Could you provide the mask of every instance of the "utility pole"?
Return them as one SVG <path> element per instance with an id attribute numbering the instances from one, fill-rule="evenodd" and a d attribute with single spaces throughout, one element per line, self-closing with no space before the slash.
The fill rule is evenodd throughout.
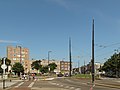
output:
<path id="1" fill-rule="evenodd" d="M 48 72 L 50 72 L 50 68 L 49 64 L 50 54 L 52 51 L 48 51 Z"/>
<path id="2" fill-rule="evenodd" d="M 84 59 L 84 74 L 86 74 L 86 70 L 85 61 Z"/>
<path id="3" fill-rule="evenodd" d="M 71 78 L 72 65 L 71 62 L 72 64 L 71 59 L 71 38 L 69 38 L 69 54 L 70 66 L 70 74 L 69 74 Z"/>
<path id="4" fill-rule="evenodd" d="M 92 61 L 91 59 L 92 65 L 92 82 L 94 85 L 95 78 L 93 77 L 95 77 L 94 64 L 94 20 L 93 18 L 92 29 Z"/>
<path id="5" fill-rule="evenodd" d="M 79 69 L 80 65 L 79 64 L 79 59 L 78 62 L 78 72 L 79 74 Z"/>

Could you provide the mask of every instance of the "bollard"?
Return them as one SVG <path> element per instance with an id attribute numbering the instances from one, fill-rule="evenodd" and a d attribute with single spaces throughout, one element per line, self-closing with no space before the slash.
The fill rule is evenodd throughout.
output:
<path id="1" fill-rule="evenodd" d="M 5 78 L 3 81 L 3 89 L 5 89 Z"/>

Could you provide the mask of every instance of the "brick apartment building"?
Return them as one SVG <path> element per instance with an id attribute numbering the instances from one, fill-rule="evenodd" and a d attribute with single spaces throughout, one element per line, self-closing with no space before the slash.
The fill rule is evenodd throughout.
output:
<path id="1" fill-rule="evenodd" d="M 70 62 L 66 61 L 60 61 L 60 71 L 64 73 L 69 73 L 70 67 Z"/>
<path id="2" fill-rule="evenodd" d="M 31 67 L 29 60 L 29 49 L 28 48 L 24 48 L 20 46 L 12 47 L 14 46 L 8 46 L 7 49 L 7 58 L 11 60 L 11 63 L 12 65 L 16 63 L 16 62 L 20 62 L 23 66 L 26 74 L 27 73 L 30 71 L 30 65 Z"/>
<path id="3" fill-rule="evenodd" d="M 23 65 L 24 69 L 25 74 L 26 73 L 30 72 L 31 73 L 37 73 L 37 71 L 32 69 L 31 66 L 32 62 L 37 61 L 35 60 L 29 60 L 29 50 L 30 49 L 19 46 L 14 47 L 12 46 L 8 46 L 7 49 L 7 58 L 11 60 L 11 64 L 13 65 L 17 62 L 19 62 Z M 57 73 L 60 72 L 64 72 L 62 73 L 66 72 L 69 72 L 69 67 L 70 63 L 67 61 L 63 61 L 53 60 L 49 60 L 49 63 L 55 63 L 57 66 L 57 68 L 53 71 Z M 48 60 L 42 59 L 41 61 L 41 65 L 45 66 L 48 65 Z"/>
<path id="4" fill-rule="evenodd" d="M 69 67 L 70 63 L 67 61 L 53 60 L 49 60 L 49 65 L 51 63 L 55 63 L 57 66 L 55 70 L 54 71 L 54 72 L 59 73 L 60 72 L 65 73 L 69 73 L 69 69 L 70 71 Z M 41 65 L 43 66 L 47 66 L 48 64 L 48 60 L 44 59 L 41 60 Z M 30 60 L 31 63 L 36 60 Z M 29 70 L 32 72 L 34 72 L 34 70 Z"/>

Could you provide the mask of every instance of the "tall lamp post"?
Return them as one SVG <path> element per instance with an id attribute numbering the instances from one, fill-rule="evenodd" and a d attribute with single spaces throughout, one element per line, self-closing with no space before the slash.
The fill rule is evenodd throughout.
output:
<path id="1" fill-rule="evenodd" d="M 94 64 L 94 20 L 93 18 L 92 29 L 92 61 L 91 59 L 92 65 L 92 83 L 94 84 L 95 79 L 95 75 Z"/>
<path id="2" fill-rule="evenodd" d="M 70 72 L 69 76 L 71 77 L 72 66 L 72 62 L 70 61 L 72 61 L 71 54 L 71 38 L 69 38 L 69 54 L 70 66 Z"/>
<path id="3" fill-rule="evenodd" d="M 49 63 L 50 57 L 50 53 L 53 51 L 48 51 L 48 73 L 50 70 Z"/>

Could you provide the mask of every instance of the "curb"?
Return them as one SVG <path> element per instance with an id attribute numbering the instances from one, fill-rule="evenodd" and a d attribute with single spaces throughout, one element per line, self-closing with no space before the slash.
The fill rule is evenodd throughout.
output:
<path id="1" fill-rule="evenodd" d="M 101 84 L 97 83 L 94 85 L 101 86 L 107 87 L 120 89 L 120 85 L 110 84 Z"/>
<path id="2" fill-rule="evenodd" d="M 101 86 L 105 87 L 114 88 L 120 89 L 120 85 L 112 84 L 107 84 L 95 83 L 95 86 Z M 89 82 L 86 84 L 90 85 L 94 85 L 92 83 Z"/>

